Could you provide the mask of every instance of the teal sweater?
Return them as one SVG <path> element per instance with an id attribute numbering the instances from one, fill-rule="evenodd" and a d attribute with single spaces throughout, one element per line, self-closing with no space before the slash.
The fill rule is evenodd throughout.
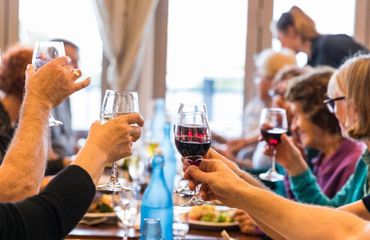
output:
<path id="1" fill-rule="evenodd" d="M 368 167 L 366 163 L 370 157 L 370 154 L 368 150 L 366 150 L 361 157 L 358 162 L 356 166 L 355 171 L 350 177 L 346 183 L 336 195 L 331 199 L 326 196 L 322 191 L 316 180 L 316 179 L 312 172 L 308 170 L 301 174 L 290 178 L 291 182 L 291 188 L 295 197 L 297 201 L 312 204 L 329 206 L 338 207 L 350 203 L 354 202 L 361 199 L 366 195 L 368 171 Z"/>

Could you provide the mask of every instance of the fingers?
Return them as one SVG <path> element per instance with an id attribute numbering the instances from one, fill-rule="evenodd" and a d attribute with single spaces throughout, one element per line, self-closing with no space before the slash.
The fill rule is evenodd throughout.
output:
<path id="1" fill-rule="evenodd" d="M 195 180 L 202 183 L 208 183 L 210 180 L 208 173 L 201 171 L 198 167 L 191 165 L 193 166 L 189 166 L 189 167 L 185 173 L 184 178 L 188 180 L 190 179 Z M 189 182 L 189 187 L 191 187 L 191 182 Z M 204 161 L 203 159 L 202 163 Z"/>
<path id="2" fill-rule="evenodd" d="M 80 90 L 86 87 L 90 84 L 91 80 L 90 78 L 86 78 L 86 79 L 80 82 L 74 83 L 74 85 L 72 89 L 72 92 L 75 92 Z"/>
<path id="3" fill-rule="evenodd" d="M 59 65 L 63 66 L 68 65 L 72 62 L 71 61 L 70 57 L 66 56 L 62 56 L 64 57 L 60 57 L 53 59 L 46 64 L 44 65 Z"/>
<path id="4" fill-rule="evenodd" d="M 130 113 L 132 114 L 127 114 L 119 116 L 116 119 L 125 121 L 126 122 L 130 125 L 135 124 L 139 125 L 141 128 L 144 124 L 144 120 L 142 116 L 140 114 L 136 113 Z"/>
<path id="5" fill-rule="evenodd" d="M 141 132 L 141 128 L 137 126 L 131 126 L 130 129 L 130 134 L 132 138 L 132 141 L 135 142 L 140 138 Z"/>

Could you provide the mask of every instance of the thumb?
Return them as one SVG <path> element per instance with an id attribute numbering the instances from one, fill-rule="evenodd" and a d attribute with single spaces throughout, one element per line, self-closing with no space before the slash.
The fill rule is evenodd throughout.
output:
<path id="1" fill-rule="evenodd" d="M 191 167 L 190 165 L 184 175 L 184 178 L 189 180 L 190 179 L 195 180 L 202 183 L 207 183 L 210 179 L 208 175 L 208 173 L 201 171 L 198 167 L 191 165 Z"/>

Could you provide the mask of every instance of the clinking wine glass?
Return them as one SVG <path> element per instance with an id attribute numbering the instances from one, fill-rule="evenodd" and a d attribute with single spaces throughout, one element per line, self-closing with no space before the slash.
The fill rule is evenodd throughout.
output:
<path id="1" fill-rule="evenodd" d="M 187 163 L 191 165 L 199 166 L 204 156 L 208 151 L 211 145 L 211 132 L 209 127 L 206 113 L 202 112 L 185 112 L 181 113 L 178 113 L 177 120 L 175 127 L 175 144 L 177 149 Z M 201 185 L 198 185 L 194 194 L 190 201 L 182 206 L 188 206 L 207 205 L 212 203 L 206 202 L 200 197 L 199 192 Z M 182 193 L 177 191 L 177 193 Z"/>
<path id="2" fill-rule="evenodd" d="M 139 111 L 138 96 L 136 92 L 132 92 L 112 90 L 106 90 L 101 110 L 100 121 L 103 123 L 118 116 L 125 114 L 134 113 L 138 113 Z M 112 192 L 116 191 L 130 191 L 131 189 L 127 187 L 123 187 L 120 183 L 118 179 L 118 171 L 117 164 L 114 162 L 112 166 L 111 176 L 106 184 L 97 186 L 97 190 L 102 191 Z"/>
<path id="3" fill-rule="evenodd" d="M 276 170 L 276 147 L 280 142 L 281 135 L 287 132 L 287 128 L 288 126 L 287 121 L 286 110 L 279 108 L 264 108 L 261 113 L 260 122 L 260 126 L 262 137 L 273 150 L 272 163 L 272 168 L 266 172 L 259 175 L 259 178 L 263 180 L 268 181 L 275 182 L 284 180 L 284 175 L 279 174 Z"/>
<path id="4" fill-rule="evenodd" d="M 40 68 L 48 62 L 55 58 L 65 56 L 65 50 L 63 42 L 53 41 L 39 41 L 41 42 L 37 42 L 34 48 L 32 60 L 32 64 L 35 70 L 39 69 Z M 63 124 L 64 123 L 60 121 L 55 119 L 51 112 L 49 116 L 48 125 L 51 127 L 55 126 L 59 126 Z"/>

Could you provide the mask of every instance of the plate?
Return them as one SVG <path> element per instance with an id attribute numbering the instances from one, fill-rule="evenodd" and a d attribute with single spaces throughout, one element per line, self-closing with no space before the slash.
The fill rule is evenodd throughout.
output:
<path id="1" fill-rule="evenodd" d="M 238 224 L 235 220 L 235 222 L 209 222 L 197 220 L 187 219 L 187 214 L 189 210 L 190 212 L 190 208 L 185 209 L 183 208 L 181 213 L 180 214 L 182 221 L 188 223 L 190 227 L 195 229 L 210 230 L 218 230 L 227 229 L 229 230 L 234 229 L 238 229 Z M 236 210 L 225 206 L 215 206 L 217 211 L 230 211 L 232 212 Z"/>

